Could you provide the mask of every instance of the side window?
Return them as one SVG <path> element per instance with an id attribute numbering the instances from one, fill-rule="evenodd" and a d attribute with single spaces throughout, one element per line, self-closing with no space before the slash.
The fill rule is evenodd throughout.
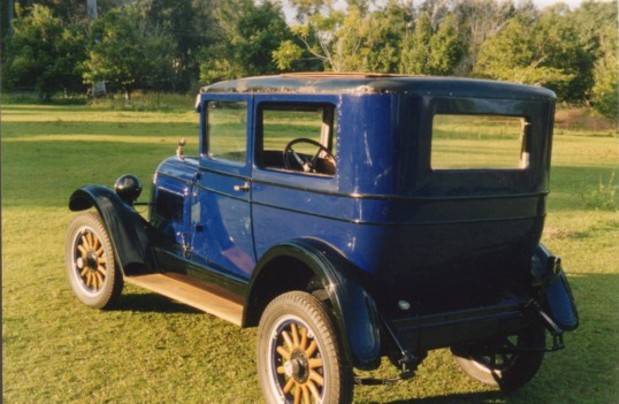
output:
<path id="1" fill-rule="evenodd" d="M 530 125 L 524 117 L 495 115 L 470 115 L 438 114 L 433 117 L 431 157 L 431 167 L 436 170 L 447 169 L 453 170 L 478 169 L 526 169 L 529 164 L 528 134 Z"/>
<path id="2" fill-rule="evenodd" d="M 247 106 L 245 102 L 229 101 L 208 101 L 206 110 L 207 135 L 207 156 L 213 159 L 218 159 L 241 163 L 245 162 L 246 156 L 246 143 L 247 145 L 246 132 Z"/>
<path id="3" fill-rule="evenodd" d="M 260 109 L 260 127 L 262 131 L 262 146 L 258 153 L 260 157 L 260 165 L 264 168 L 270 168 L 302 172 L 309 174 L 328 175 L 334 175 L 336 168 L 336 120 L 334 107 L 330 105 L 281 104 L 267 104 Z"/>

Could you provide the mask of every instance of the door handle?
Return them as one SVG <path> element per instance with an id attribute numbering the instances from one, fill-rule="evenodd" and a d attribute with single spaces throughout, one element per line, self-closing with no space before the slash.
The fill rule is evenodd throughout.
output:
<path id="1" fill-rule="evenodd" d="M 241 184 L 234 185 L 233 189 L 238 192 L 241 191 L 246 192 L 250 190 L 250 186 L 249 182 L 243 182 L 245 183 Z"/>

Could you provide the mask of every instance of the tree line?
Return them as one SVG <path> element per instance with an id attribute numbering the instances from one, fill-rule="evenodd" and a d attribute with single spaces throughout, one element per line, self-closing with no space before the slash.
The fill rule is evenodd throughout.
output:
<path id="1" fill-rule="evenodd" d="M 104 81 L 110 90 L 130 93 L 135 89 L 180 92 L 195 91 L 199 85 L 224 79 L 289 71 L 350 71 L 478 77 L 545 86 L 554 90 L 561 101 L 590 104 L 607 116 L 616 117 L 618 112 L 617 3 L 586 1 L 573 10 L 561 3 L 540 10 L 528 1 L 515 3 L 511 0 L 427 0 L 418 5 L 411 0 L 348 0 L 343 8 L 334 0 L 287 0 L 286 8 L 294 14 L 287 22 L 281 2 L 245 0 L 98 0 L 98 19 L 87 18 L 86 0 L 16 0 L 12 25 L 2 21 L 2 69 L 4 90 L 34 88 L 44 100 L 59 91 L 84 93 L 95 82 Z"/>

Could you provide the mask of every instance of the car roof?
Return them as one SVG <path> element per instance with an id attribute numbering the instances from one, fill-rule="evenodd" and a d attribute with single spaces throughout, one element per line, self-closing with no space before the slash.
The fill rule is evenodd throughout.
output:
<path id="1" fill-rule="evenodd" d="M 249 77 L 219 82 L 201 88 L 201 93 L 286 93 L 309 94 L 342 94 L 407 93 L 423 95 L 451 95 L 496 98 L 555 99 L 555 94 L 550 90 L 540 87 L 489 80 L 452 77 L 419 76 L 373 73 L 303 72 L 301 73 L 288 73 L 277 75 Z"/>

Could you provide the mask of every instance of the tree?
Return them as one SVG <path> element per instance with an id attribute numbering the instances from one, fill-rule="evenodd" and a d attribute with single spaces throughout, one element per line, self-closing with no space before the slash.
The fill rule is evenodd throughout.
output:
<path id="1" fill-rule="evenodd" d="M 486 39 L 497 34 L 504 26 L 509 19 L 515 15 L 516 9 L 511 0 L 464 0 L 459 2 L 454 6 L 453 15 L 458 19 L 458 26 L 459 36 L 466 48 L 463 56 L 455 71 L 462 75 L 469 75 L 476 63 L 480 47 L 484 43 Z"/>
<path id="2" fill-rule="evenodd" d="M 452 74 L 463 55 L 465 51 L 464 43 L 460 37 L 457 28 L 457 21 L 454 15 L 450 14 L 441 22 L 437 31 L 432 37 L 429 44 L 430 48 L 429 57 L 427 62 L 427 66 L 430 73 L 436 75 L 447 75 Z"/>
<path id="3" fill-rule="evenodd" d="M 367 25 L 366 36 L 364 46 L 366 49 L 362 68 L 366 71 L 392 73 L 398 72 L 401 61 L 401 45 L 408 29 L 412 22 L 413 18 L 412 11 L 412 3 L 404 3 L 394 0 L 389 0 L 384 9 L 380 9 L 373 12 L 369 17 Z"/>
<path id="4" fill-rule="evenodd" d="M 287 25 L 281 8 L 277 5 L 267 1 L 257 5 L 251 0 L 237 0 L 233 2 L 223 2 L 214 13 L 217 23 L 216 39 L 213 44 L 203 48 L 200 54 L 200 79 L 205 83 L 244 76 L 266 74 L 278 71 L 278 66 L 284 66 L 281 57 L 276 61 L 274 54 L 281 44 L 292 39 L 292 35 Z"/>
<path id="5" fill-rule="evenodd" d="M 497 35 L 486 40 L 480 50 L 474 73 L 479 76 L 528 84 L 544 85 L 557 90 L 565 87 L 575 76 L 570 70 L 563 67 L 564 63 L 556 63 L 558 55 L 552 54 L 552 49 L 557 49 L 556 44 L 558 37 L 549 35 L 545 27 L 541 27 L 536 21 L 528 21 L 521 17 L 513 17 Z"/>
<path id="6" fill-rule="evenodd" d="M 186 91 L 198 79 L 199 71 L 199 61 L 196 57 L 202 48 L 211 44 L 216 40 L 215 35 L 213 12 L 218 6 L 218 2 L 211 0 L 137 0 L 136 5 L 150 27 L 156 27 L 170 35 L 174 43 L 174 49 L 173 57 L 175 65 L 175 72 L 168 82 L 168 90 L 179 91 Z"/>
<path id="7" fill-rule="evenodd" d="M 21 86 L 28 87 L 34 86 L 41 99 L 48 100 L 55 91 L 62 90 L 72 90 L 81 89 L 81 64 L 85 57 L 85 48 L 82 36 L 77 33 L 78 27 L 64 24 L 61 19 L 54 16 L 49 8 L 41 5 L 34 5 L 31 12 L 27 15 L 14 21 L 14 32 L 9 38 L 3 64 L 4 75 L 4 83 L 7 88 L 13 88 Z"/>
<path id="8" fill-rule="evenodd" d="M 415 27 L 414 32 L 406 37 L 402 48 L 402 60 L 400 70 L 402 73 L 413 74 L 425 74 L 429 73 L 428 63 L 430 52 L 430 42 L 433 34 L 430 17 L 428 13 L 424 12 L 418 16 L 415 22 Z"/>
<path id="9" fill-rule="evenodd" d="M 603 31 L 601 36 L 600 47 L 601 55 L 595 65 L 594 73 L 595 83 L 592 90 L 593 95 L 592 99 L 594 108 L 607 117 L 616 121 L 619 119 L 619 64 L 617 56 L 617 48 L 619 44 L 617 30 L 612 26 Z"/>
<path id="10" fill-rule="evenodd" d="M 338 54 L 337 37 L 337 32 L 344 21 L 345 13 L 336 10 L 333 6 L 333 2 L 329 0 L 291 0 L 292 6 L 297 7 L 297 23 L 291 26 L 291 30 L 302 45 L 297 45 L 305 51 L 322 64 L 324 69 L 338 71 L 342 71 L 341 60 Z M 285 55 L 285 48 L 280 48 L 275 52 L 281 60 Z M 291 51 L 289 42 L 286 46 L 289 47 L 288 55 L 299 55 L 299 50 Z"/>
<path id="11" fill-rule="evenodd" d="M 131 91 L 137 88 L 146 88 L 159 89 L 167 87 L 175 73 L 175 46 L 173 38 L 161 28 L 149 26 L 134 4 L 112 10 L 94 22 L 91 31 L 91 39 L 88 58 L 85 63 L 84 80 L 88 83 L 99 81 L 106 81 L 124 92 L 127 99 L 130 98 Z"/>

